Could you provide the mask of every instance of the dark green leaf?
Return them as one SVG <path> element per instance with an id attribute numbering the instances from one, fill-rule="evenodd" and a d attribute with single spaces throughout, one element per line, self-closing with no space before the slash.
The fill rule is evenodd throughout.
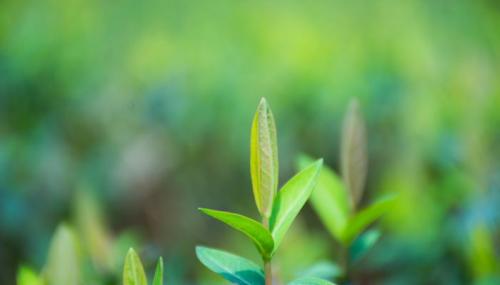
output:
<path id="1" fill-rule="evenodd" d="M 254 263 L 242 257 L 220 250 L 198 246 L 196 249 L 196 253 L 199 260 L 208 268 L 234 284 L 243 285 L 264 285 L 264 274 L 261 268 Z"/>
<path id="2" fill-rule="evenodd" d="M 269 231 L 265 228 L 258 222 L 252 219 L 239 214 L 229 212 L 200 208 L 202 212 L 212 217 L 225 223 L 231 227 L 241 232 L 250 238 L 253 242 L 262 256 L 264 260 L 269 260 L 273 251 L 274 247 L 274 243 L 273 238 Z"/>

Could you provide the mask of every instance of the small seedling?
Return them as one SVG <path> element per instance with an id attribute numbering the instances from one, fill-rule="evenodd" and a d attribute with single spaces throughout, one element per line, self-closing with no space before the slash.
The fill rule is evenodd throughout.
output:
<path id="1" fill-rule="evenodd" d="M 139 257 L 135 251 L 131 248 L 130 248 L 125 259 L 123 271 L 123 285 L 148 285 L 147 278 L 141 261 Z M 163 285 L 163 260 L 161 256 L 158 260 L 153 280 L 152 285 Z"/>
<path id="2" fill-rule="evenodd" d="M 380 236 L 379 230 L 363 231 L 389 209 L 394 200 L 392 196 L 381 198 L 363 209 L 357 210 L 363 194 L 367 170 L 365 127 L 359 108 L 357 100 L 352 100 L 348 111 L 344 119 L 344 124 L 342 132 L 341 153 L 341 165 L 342 179 L 330 168 L 325 165 L 322 169 L 317 184 L 311 196 L 311 202 L 314 209 L 325 226 L 334 238 L 339 242 L 342 247 L 343 256 L 340 262 L 343 266 L 343 272 L 347 272 L 349 263 L 359 259 L 373 246 Z M 305 155 L 298 158 L 299 169 L 305 167 L 313 160 Z"/>
<path id="3" fill-rule="evenodd" d="M 253 120 L 251 131 L 250 168 L 253 192 L 256 205 L 261 217 L 262 223 L 245 216 L 234 213 L 200 208 L 202 212 L 222 222 L 249 237 L 256 247 L 262 257 L 264 268 L 242 257 L 220 250 L 200 246 L 196 248 L 198 259 L 208 268 L 234 284 L 272 285 L 272 276 L 271 261 L 291 224 L 308 199 L 317 180 L 322 164 L 322 159 L 312 162 L 292 178 L 278 192 L 278 155 L 276 127 L 272 112 L 264 97 L 260 102 Z M 289 284 L 299 285 L 314 284 L 331 284 L 326 281 L 314 278 L 309 278 L 295 281 Z"/>

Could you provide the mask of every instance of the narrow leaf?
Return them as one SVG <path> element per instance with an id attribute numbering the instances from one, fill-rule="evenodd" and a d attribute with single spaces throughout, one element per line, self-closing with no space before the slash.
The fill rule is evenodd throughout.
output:
<path id="1" fill-rule="evenodd" d="M 274 251 L 277 249 L 285 234 L 311 194 L 312 191 L 316 183 L 322 164 L 322 159 L 315 162 L 297 174 L 286 183 L 279 192 L 273 204 L 273 209 L 270 221 L 271 231 L 275 242 Z"/>
<path id="2" fill-rule="evenodd" d="M 261 268 L 253 262 L 239 256 L 220 250 L 199 246 L 195 248 L 197 256 L 201 263 L 211 270 L 224 278 L 234 284 L 243 285 L 264 285 L 264 274 Z"/>
<path id="3" fill-rule="evenodd" d="M 270 232 L 265 228 L 258 222 L 252 219 L 239 214 L 229 212 L 200 208 L 200 211 L 216 219 L 225 223 L 231 227 L 241 232 L 250 238 L 255 245 L 262 256 L 264 260 L 269 260 L 273 251 L 274 246 L 274 242 Z"/>
<path id="4" fill-rule="evenodd" d="M 278 183 L 278 157 L 276 131 L 275 123 L 273 115 L 265 99 L 262 97 L 253 120 L 251 132 L 251 138 L 250 159 L 252 184 L 255 201 L 258 209 L 262 216 L 269 218 L 271 211 L 273 201 L 277 191 Z"/>
<path id="5" fill-rule="evenodd" d="M 379 230 L 369 230 L 361 235 L 357 238 L 353 242 L 349 249 L 350 261 L 355 262 L 361 259 L 373 246 L 379 239 L 381 234 Z"/>
<path id="6" fill-rule="evenodd" d="M 78 242 L 76 236 L 71 228 L 63 224 L 58 227 L 51 243 L 49 251 L 46 265 L 43 271 L 43 278 L 47 284 L 56 285 L 77 285 L 81 283 L 80 278 L 80 261 L 78 253 Z"/>
<path id="7" fill-rule="evenodd" d="M 343 235 L 342 242 L 345 244 L 350 244 L 354 238 L 356 238 L 363 230 L 388 211 L 393 204 L 395 197 L 393 196 L 388 196 L 378 200 L 369 206 L 362 210 L 353 217 L 351 219 L 348 224 L 349 224 L 345 231 Z"/>
<path id="8" fill-rule="evenodd" d="M 341 167 L 342 177 L 350 193 L 352 206 L 355 208 L 362 196 L 366 178 L 367 168 L 366 140 L 365 133 L 365 125 L 359 109 L 359 104 L 357 100 L 352 99 L 347 113 L 345 116 L 343 125 L 341 147 Z"/>
<path id="9" fill-rule="evenodd" d="M 142 263 L 139 257 L 134 250 L 130 248 L 127 254 L 125 261 L 123 272 L 123 285 L 147 285 L 147 280 Z"/>
<path id="10" fill-rule="evenodd" d="M 341 180 L 332 169 L 324 165 L 323 166 L 319 175 L 317 183 L 311 195 L 310 201 L 315 211 L 322 222 L 332 235 L 339 240 L 346 227 L 350 212 L 350 205 L 346 190 Z M 311 158 L 304 155 L 299 158 L 298 162 L 300 169 L 302 169 L 314 161 Z"/>
<path id="11" fill-rule="evenodd" d="M 42 285 L 42 282 L 36 272 L 34 271 L 30 268 L 25 266 L 21 266 L 18 271 L 17 276 L 17 285 Z"/>
<path id="12" fill-rule="evenodd" d="M 163 283 L 163 270 L 164 272 L 163 265 L 163 258 L 161 257 L 159 257 L 156 268 L 154 276 L 152 285 L 162 285 Z"/>
<path id="13" fill-rule="evenodd" d="M 287 284 L 290 285 L 335 285 L 335 284 L 331 282 L 320 278 L 314 277 L 304 277 L 295 280 L 290 283 Z"/>

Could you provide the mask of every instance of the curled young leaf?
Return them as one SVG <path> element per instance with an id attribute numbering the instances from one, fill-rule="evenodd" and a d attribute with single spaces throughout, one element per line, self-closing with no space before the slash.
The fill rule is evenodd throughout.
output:
<path id="1" fill-rule="evenodd" d="M 139 257 L 135 251 L 131 247 L 127 254 L 125 261 L 123 272 L 123 285 L 147 285 L 147 280 L 142 263 Z"/>
<path id="2" fill-rule="evenodd" d="M 270 232 L 265 228 L 258 222 L 252 219 L 239 214 L 229 212 L 200 208 L 199 210 L 208 215 L 216 219 L 225 223 L 231 227 L 241 232 L 250 238 L 257 248 L 264 260 L 269 260 L 273 251 L 274 246 L 274 242 Z"/>
<path id="3" fill-rule="evenodd" d="M 259 211 L 263 217 L 267 218 L 271 215 L 272 204 L 277 191 L 278 183 L 278 157 L 276 131 L 275 123 L 273 115 L 269 106 L 263 97 L 259 104 L 253 120 L 251 132 L 250 156 L 251 174 L 253 192 L 256 204 Z"/>
<path id="4" fill-rule="evenodd" d="M 350 103 L 348 111 L 345 116 L 343 125 L 341 147 L 341 167 L 342 177 L 346 186 L 350 193 L 352 207 L 355 208 L 362 196 L 366 178 L 367 168 L 367 162 L 365 126 L 362 116 L 361 116 L 359 104 L 357 100 L 353 99 Z"/>
<path id="5" fill-rule="evenodd" d="M 285 234 L 311 194 L 312 191 L 316 183 L 323 161 L 319 159 L 301 171 L 293 177 L 282 187 L 277 196 L 273 205 L 273 209 L 270 221 L 271 232 L 275 243 L 274 251 L 276 251 Z"/>
<path id="6" fill-rule="evenodd" d="M 163 270 L 164 272 L 163 265 L 163 258 L 161 257 L 159 257 L 155 271 L 155 272 L 152 285 L 163 285 Z"/>
<path id="7" fill-rule="evenodd" d="M 206 247 L 198 246 L 196 249 L 196 254 L 201 263 L 205 265 L 209 269 L 218 274 L 227 280 L 234 284 L 243 285 L 264 285 L 264 272 L 258 265 L 244 258 L 224 251 Z"/>

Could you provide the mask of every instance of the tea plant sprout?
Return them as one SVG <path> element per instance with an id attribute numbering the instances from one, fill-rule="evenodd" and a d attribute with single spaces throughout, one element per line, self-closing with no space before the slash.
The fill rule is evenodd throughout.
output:
<path id="1" fill-rule="evenodd" d="M 345 275 L 347 275 L 349 264 L 357 260 L 373 246 L 380 236 L 380 232 L 376 230 L 364 231 L 383 214 L 387 211 L 394 201 L 394 196 L 387 196 L 380 198 L 363 209 L 359 209 L 359 203 L 363 195 L 367 171 L 366 137 L 365 125 L 360 110 L 358 101 L 353 99 L 345 116 L 342 130 L 341 153 L 341 178 L 329 167 L 323 166 L 319 175 L 318 181 L 310 199 L 313 208 L 329 232 L 341 245 L 341 263 Z M 313 160 L 303 154 L 298 160 L 299 169 L 305 167 Z"/>
<path id="2" fill-rule="evenodd" d="M 123 272 L 123 285 L 148 285 L 148 281 L 141 261 L 139 257 L 135 251 L 131 248 L 130 248 L 125 259 L 124 267 Z M 154 276 L 151 285 L 163 285 L 163 259 L 160 257 L 158 260 Z"/>
<path id="3" fill-rule="evenodd" d="M 200 208 L 202 212 L 224 223 L 247 236 L 253 243 L 262 257 L 264 268 L 247 259 L 221 250 L 206 247 L 198 246 L 196 252 L 198 259 L 208 268 L 234 284 L 247 285 L 269 285 L 273 284 L 272 267 L 272 258 L 277 250 L 290 226 L 308 199 L 316 182 L 322 166 L 322 159 L 312 162 L 292 178 L 278 191 L 278 174 L 279 170 L 278 159 L 277 136 L 274 118 L 271 110 L 264 97 L 260 102 L 253 120 L 251 131 L 250 156 L 250 168 L 253 193 L 256 205 L 261 218 L 261 222 L 239 214 L 223 211 Z M 307 278 L 290 283 L 295 285 L 318 284 L 332 284 L 321 279 L 315 278 Z"/>

